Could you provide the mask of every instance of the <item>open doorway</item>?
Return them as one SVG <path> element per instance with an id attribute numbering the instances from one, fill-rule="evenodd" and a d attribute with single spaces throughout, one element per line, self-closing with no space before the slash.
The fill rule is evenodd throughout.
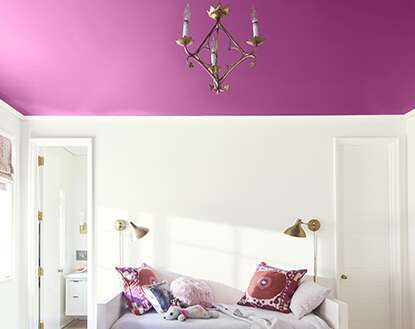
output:
<path id="1" fill-rule="evenodd" d="M 92 240 L 92 145 L 90 139 L 33 139 L 31 144 L 33 165 L 32 189 L 33 193 L 32 200 L 33 208 L 37 218 L 36 237 L 33 241 L 34 251 L 32 255 L 34 259 L 33 264 L 38 268 L 36 277 L 32 282 L 36 284 L 35 293 L 37 297 L 36 308 L 37 328 L 68 329 L 80 329 L 93 328 L 93 311 L 92 262 L 91 258 L 93 245 Z"/>

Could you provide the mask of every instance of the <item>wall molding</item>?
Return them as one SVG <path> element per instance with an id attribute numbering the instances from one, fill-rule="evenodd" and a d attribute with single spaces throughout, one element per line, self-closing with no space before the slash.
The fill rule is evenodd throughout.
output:
<path id="1" fill-rule="evenodd" d="M 262 118 L 264 115 L 196 115 L 198 116 L 190 115 L 25 115 L 21 113 L 8 104 L 4 100 L 0 99 L 0 108 L 5 110 L 21 120 L 33 121 L 38 120 L 44 121 L 53 120 L 69 120 L 67 119 L 76 120 L 103 120 L 125 119 L 162 118 L 214 118 L 239 117 L 256 118 Z M 404 114 L 388 114 L 384 115 L 380 114 L 366 115 L 270 115 L 266 117 L 283 117 L 287 118 L 306 117 L 315 117 L 319 118 L 324 117 L 379 117 L 379 116 L 383 117 L 387 116 L 394 117 L 403 117 L 410 118 L 415 116 L 415 108 Z"/>
<path id="2" fill-rule="evenodd" d="M 338 293 L 340 288 L 341 262 L 340 250 L 341 238 L 341 233 L 339 229 L 339 221 L 340 219 L 338 194 L 339 196 L 339 155 L 340 147 L 344 145 L 366 145 L 370 144 L 377 145 L 382 144 L 388 147 L 389 179 L 389 193 L 390 197 L 389 202 L 390 207 L 389 220 L 390 269 L 390 276 L 389 280 L 391 291 L 390 290 L 391 310 L 391 323 L 393 328 L 406 328 L 408 315 L 405 308 L 407 304 L 407 296 L 404 290 L 406 278 L 405 270 L 406 268 L 406 258 L 404 254 L 405 244 L 404 228 L 405 222 L 405 215 L 402 210 L 406 205 L 402 191 L 402 187 L 405 181 L 402 170 L 402 166 L 403 156 L 401 148 L 401 143 L 399 137 L 340 137 L 334 139 L 333 143 L 334 147 L 334 199 L 335 233 L 336 257 L 335 261 L 336 277 L 336 288 Z"/>
<path id="3" fill-rule="evenodd" d="M 111 121 L 118 120 L 120 121 L 125 120 L 156 120 L 163 119 L 170 120 L 187 118 L 186 119 L 202 120 L 228 119 L 236 118 L 240 119 L 242 118 L 247 120 L 269 118 L 275 118 L 289 120 L 301 118 L 315 119 L 316 120 L 338 118 L 346 118 L 350 119 L 363 118 L 383 118 L 387 117 L 396 118 L 404 118 L 405 115 L 392 114 L 390 115 L 380 115 L 374 114 L 376 115 L 269 115 L 265 116 L 255 115 L 200 115 L 196 116 L 176 115 L 99 115 L 101 116 L 93 115 L 27 115 L 23 116 L 23 120 L 28 121 L 66 121 L 70 120 L 74 121 L 83 120 Z"/>
<path id="4" fill-rule="evenodd" d="M 404 115 L 405 117 L 409 119 L 410 118 L 415 117 L 415 108 L 405 114 Z"/>
<path id="5" fill-rule="evenodd" d="M 0 99 L 0 108 L 3 109 L 13 115 L 19 119 L 24 120 L 25 116 L 16 110 L 11 106 L 4 101 Z"/>

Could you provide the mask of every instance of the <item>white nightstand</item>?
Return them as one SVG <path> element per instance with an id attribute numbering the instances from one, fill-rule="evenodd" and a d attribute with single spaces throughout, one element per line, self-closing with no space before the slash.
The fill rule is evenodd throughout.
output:
<path id="1" fill-rule="evenodd" d="M 68 316 L 87 316 L 87 273 L 85 272 L 81 273 L 75 272 L 65 276 L 66 282 L 66 309 L 65 314 Z"/>

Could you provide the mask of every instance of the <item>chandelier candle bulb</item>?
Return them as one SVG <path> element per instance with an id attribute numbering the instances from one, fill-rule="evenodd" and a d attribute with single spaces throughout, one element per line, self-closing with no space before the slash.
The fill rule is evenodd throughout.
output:
<path id="1" fill-rule="evenodd" d="M 217 63 L 217 57 L 216 52 L 212 51 L 211 54 L 211 62 L 212 66 L 215 66 Z"/>
<path id="2" fill-rule="evenodd" d="M 253 37 L 258 37 L 259 35 L 259 26 L 257 17 L 255 8 L 253 7 L 251 14 L 252 19 Z"/>
<path id="3" fill-rule="evenodd" d="M 185 20 L 184 19 L 183 25 L 183 29 L 182 36 L 184 37 L 189 35 L 189 21 Z"/>
<path id="4" fill-rule="evenodd" d="M 190 10 L 190 6 L 188 3 L 185 7 L 183 17 L 184 15 L 183 26 L 182 37 L 189 36 L 189 26 Z"/>
<path id="5" fill-rule="evenodd" d="M 216 44 L 215 39 L 214 41 L 212 38 L 210 47 L 211 49 L 211 65 L 214 66 L 217 64 L 217 57 L 216 48 Z"/>

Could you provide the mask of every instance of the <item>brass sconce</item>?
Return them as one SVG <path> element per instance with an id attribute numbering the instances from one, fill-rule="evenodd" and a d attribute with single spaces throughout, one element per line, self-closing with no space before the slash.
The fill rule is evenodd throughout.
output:
<path id="1" fill-rule="evenodd" d="M 306 237 L 306 233 L 303 228 L 302 225 L 307 226 L 308 229 L 313 232 L 314 266 L 314 282 L 318 281 L 317 280 L 317 245 L 316 232 L 320 229 L 321 225 L 320 221 L 316 219 L 312 219 L 307 222 L 303 222 L 303 220 L 301 219 L 297 219 L 294 225 L 288 228 L 283 233 L 293 237 L 305 238 Z"/>
<path id="2" fill-rule="evenodd" d="M 132 221 L 129 222 L 130 226 L 128 226 L 128 222 L 127 221 L 122 219 L 119 219 L 115 221 L 114 226 L 115 230 L 119 232 L 119 248 L 120 252 L 119 259 L 119 265 L 122 266 L 123 264 L 124 255 L 124 251 L 123 232 L 129 227 L 130 227 L 136 239 L 138 240 L 142 238 L 149 232 L 148 228 L 135 225 Z"/>

